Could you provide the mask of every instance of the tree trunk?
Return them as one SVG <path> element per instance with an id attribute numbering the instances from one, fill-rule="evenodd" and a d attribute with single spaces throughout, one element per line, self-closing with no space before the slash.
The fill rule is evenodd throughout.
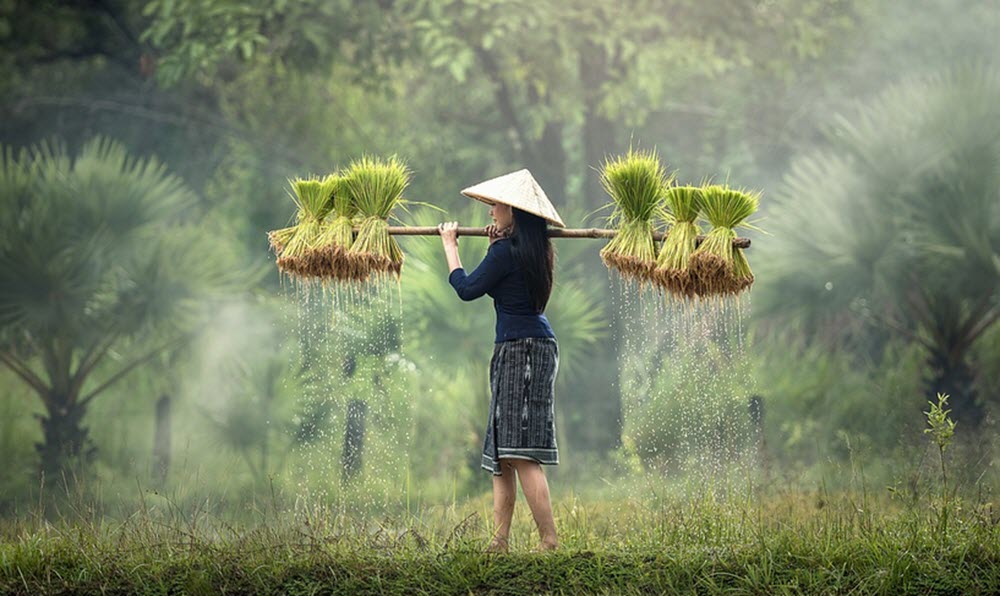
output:
<path id="1" fill-rule="evenodd" d="M 567 181 L 566 163 L 567 159 L 563 139 L 563 124 L 559 122 L 548 122 L 545 127 L 541 138 L 530 153 L 524 153 L 522 158 L 526 161 L 530 160 L 532 155 L 537 156 L 538 162 L 533 164 L 529 162 L 526 167 L 533 168 L 537 175 L 539 183 L 555 206 L 565 204 Z"/>
<path id="2" fill-rule="evenodd" d="M 363 453 L 367 405 L 365 401 L 360 399 L 353 399 L 348 402 L 346 417 L 346 425 L 341 459 L 342 467 L 341 484 L 345 485 L 351 482 L 360 472 L 363 466 Z M 342 371 L 345 378 L 353 378 L 357 370 L 357 361 L 354 355 L 349 354 L 342 361 Z"/>
<path id="3" fill-rule="evenodd" d="M 363 451 L 365 436 L 365 428 L 367 412 L 367 403 L 361 399 L 353 399 L 348 402 L 346 424 L 342 454 L 342 474 L 341 479 L 342 485 L 350 483 L 361 472 L 363 465 Z"/>
<path id="4" fill-rule="evenodd" d="M 937 393 L 948 394 L 951 417 L 958 425 L 956 432 L 961 433 L 963 427 L 974 432 L 979 430 L 985 414 L 982 404 L 978 403 L 974 382 L 974 376 L 964 353 L 956 353 L 943 350 L 937 350 L 932 352 L 928 359 L 930 374 L 927 384 L 927 397 L 921 402 L 925 407 L 927 401 L 935 401 Z"/>
<path id="5" fill-rule="evenodd" d="M 155 407 L 155 420 L 153 454 L 153 464 L 152 479 L 154 483 L 160 486 L 164 485 L 169 471 L 171 450 L 171 411 L 172 399 L 164 393 L 158 400 Z"/>
<path id="6" fill-rule="evenodd" d="M 40 455 L 40 472 L 51 477 L 57 477 L 73 463 L 85 463 L 91 459 L 97 449 L 90 442 L 87 429 L 82 426 L 82 420 L 87 408 L 77 405 L 72 397 L 51 395 L 49 401 L 50 405 L 47 409 L 47 415 L 39 417 L 43 433 L 43 443 L 36 443 L 36 449 Z"/>
<path id="7" fill-rule="evenodd" d="M 584 120 L 582 132 L 582 141 L 584 152 L 583 176 L 585 181 L 584 188 L 584 199 L 588 212 L 605 204 L 605 194 L 597 174 L 590 168 L 599 168 L 605 156 L 616 151 L 617 147 L 614 124 L 599 112 L 599 105 L 602 98 L 602 87 L 607 80 L 608 62 L 604 47 L 590 43 L 584 43 L 580 50 L 579 68 L 584 96 Z"/>
<path id="8" fill-rule="evenodd" d="M 603 86 L 608 80 L 608 56 L 603 46 L 584 41 L 579 50 L 579 69 L 581 85 L 583 92 L 583 124 L 581 134 L 584 161 L 580 173 L 583 177 L 583 205 L 588 213 L 598 208 L 609 200 L 601 185 L 599 175 L 592 168 L 599 168 L 605 156 L 617 150 L 615 125 L 599 113 L 599 107 L 603 94 Z M 624 411 L 622 399 L 622 385 L 620 376 L 616 376 L 607 388 L 610 399 L 600 405 L 606 420 L 614 423 L 608 425 L 608 445 L 613 449 L 622 446 L 622 432 L 624 421 Z M 615 309 L 611 309 L 611 332 L 604 347 L 612 359 L 620 352 L 623 323 Z M 609 214 L 605 211 L 593 216 L 588 225 L 604 221 L 600 218 Z"/>
<path id="9" fill-rule="evenodd" d="M 763 396 L 758 395 L 754 395 L 750 397 L 748 404 L 753 437 L 757 453 L 758 464 L 764 476 L 765 482 L 770 483 L 770 463 L 767 450 L 766 437 L 764 431 L 764 414 L 765 412 Z"/>
<path id="10" fill-rule="evenodd" d="M 585 202 L 588 212 L 598 208 L 610 200 L 602 186 L 598 174 L 590 168 L 600 168 L 606 156 L 619 151 L 615 139 L 613 122 L 588 109 L 585 116 L 583 135 L 585 159 L 584 170 L 585 182 L 584 186 Z M 603 217 L 609 215 L 609 211 L 600 213 Z"/>

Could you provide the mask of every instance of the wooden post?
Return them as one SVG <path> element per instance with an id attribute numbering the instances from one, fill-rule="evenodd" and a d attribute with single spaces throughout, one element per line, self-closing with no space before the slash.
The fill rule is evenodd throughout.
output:
<path id="1" fill-rule="evenodd" d="M 153 482 L 159 486 L 164 486 L 168 473 L 170 464 L 171 438 L 171 398 L 166 394 L 162 394 L 155 404 L 155 422 L 153 448 Z"/>
<path id="2" fill-rule="evenodd" d="M 362 399 L 351 399 L 347 404 L 346 425 L 342 455 L 342 484 L 347 484 L 351 481 L 361 472 L 363 465 L 363 453 L 367 412 L 367 403 Z"/>
<path id="3" fill-rule="evenodd" d="M 367 404 L 364 399 L 353 398 L 347 403 L 346 418 L 346 424 L 341 455 L 341 464 L 342 468 L 341 485 L 347 485 L 360 473 L 363 467 L 363 453 L 367 412 Z M 357 369 L 357 362 L 354 354 L 348 354 L 342 362 L 342 368 L 345 378 L 353 378 Z"/>

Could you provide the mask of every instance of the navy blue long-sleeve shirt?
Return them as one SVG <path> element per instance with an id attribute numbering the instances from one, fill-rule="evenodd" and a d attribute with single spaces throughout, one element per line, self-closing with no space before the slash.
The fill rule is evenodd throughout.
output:
<path id="1" fill-rule="evenodd" d="M 450 273 L 449 282 L 463 301 L 470 301 L 487 294 L 493 298 L 496 315 L 496 343 L 512 339 L 531 337 L 556 337 L 544 313 L 537 312 L 533 307 L 523 270 L 513 257 L 510 238 L 502 238 L 491 244 L 483 260 L 472 273 L 467 275 L 463 268 L 457 268 Z"/>

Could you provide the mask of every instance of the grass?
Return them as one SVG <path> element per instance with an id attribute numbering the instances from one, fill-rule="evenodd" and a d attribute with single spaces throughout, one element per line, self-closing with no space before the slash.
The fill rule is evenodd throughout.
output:
<path id="1" fill-rule="evenodd" d="M 784 593 L 983 594 L 1000 592 L 1000 521 L 987 503 L 956 507 L 947 536 L 942 536 L 932 514 L 886 499 L 861 510 L 856 495 L 790 494 L 727 500 L 712 498 L 640 498 L 584 503 L 573 497 L 556 500 L 554 508 L 562 546 L 556 553 L 531 554 L 536 538 L 525 502 L 517 503 L 510 555 L 486 555 L 479 552 L 489 536 L 491 502 L 487 494 L 459 506 L 428 507 L 416 515 L 354 518 L 328 510 L 275 511 L 274 506 L 254 512 L 258 520 L 234 525 L 208 515 L 181 515 L 176 510 L 147 508 L 116 522 L 48 522 L 32 516 L 0 526 L 0 593 L 92 592 L 133 593 L 482 593 Z"/>
<path id="2" fill-rule="evenodd" d="M 294 491 L 286 494 L 272 478 L 266 497 L 244 502 L 210 499 L 181 490 L 178 498 L 155 491 L 138 491 L 138 502 L 106 500 L 99 486 L 67 483 L 59 500 L 40 490 L 37 504 L 0 522 L 0 593 L 93 593 L 158 594 L 176 593 L 387 594 L 632 594 L 665 593 L 732 594 L 1000 594 L 1000 514 L 991 503 L 996 486 L 976 465 L 951 469 L 952 459 L 943 457 L 955 437 L 944 395 L 925 412 L 932 446 L 941 455 L 941 492 L 934 489 L 935 482 L 913 484 L 909 493 L 866 479 L 864 464 L 848 443 L 851 477 L 834 472 L 830 480 L 845 488 L 830 490 L 825 473 L 817 491 L 791 468 L 778 475 L 740 462 L 687 476 L 637 471 L 619 476 L 588 467 L 588 478 L 602 480 L 575 494 L 553 473 L 554 514 L 562 548 L 552 553 L 532 553 L 538 537 L 523 497 L 516 506 L 509 555 L 482 554 L 491 536 L 492 500 L 488 493 L 448 503 L 420 501 L 412 509 L 409 481 L 385 501 L 364 481 L 319 503 Z M 210 488 L 221 493 L 217 477 Z"/>

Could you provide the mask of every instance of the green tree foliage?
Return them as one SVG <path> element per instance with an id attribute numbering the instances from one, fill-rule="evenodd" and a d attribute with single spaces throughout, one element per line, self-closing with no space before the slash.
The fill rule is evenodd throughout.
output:
<path id="1" fill-rule="evenodd" d="M 143 13 L 150 21 L 141 39 L 162 51 L 156 67 L 157 79 L 170 86 L 187 77 L 204 77 L 208 80 L 231 79 L 240 68 L 250 63 L 259 63 L 282 71 L 286 69 L 322 69 L 332 63 L 354 63 L 367 81 L 383 80 L 384 66 L 396 62 L 403 54 L 403 40 L 394 34 L 393 22 L 397 16 L 390 10 L 393 3 L 310 0 L 255 0 L 237 3 L 216 1 L 180 0 L 153 0 L 145 4 Z"/>
<path id="2" fill-rule="evenodd" d="M 266 150 L 241 141 L 231 155 L 240 159 L 257 154 L 250 166 L 225 164 L 240 172 L 251 195 L 269 184 L 250 180 L 270 172 L 281 162 L 319 171 L 364 149 L 407 154 L 416 173 L 415 197 L 437 201 L 443 191 L 521 166 L 530 167 L 555 203 L 589 211 L 606 200 L 592 169 L 635 134 L 644 145 L 658 144 L 671 167 L 688 166 L 688 181 L 740 165 L 745 171 L 753 154 L 732 138 L 790 149 L 786 115 L 799 106 L 775 101 L 772 85 L 789 87 L 835 43 L 841 43 L 858 17 L 854 2 L 772 2 L 736 7 L 675 0 L 667 3 L 638 1 L 612 7 L 600 2 L 498 2 L 491 0 L 435 2 L 410 0 L 378 3 L 301 2 L 152 2 L 146 12 L 151 22 L 144 39 L 157 47 L 161 76 L 200 81 L 222 92 L 227 118 L 268 139 Z M 602 360 L 584 372 L 604 381 L 615 376 L 616 332 L 601 353 Z M 605 289 L 603 266 L 596 260 L 580 273 L 583 285 Z M 614 388 L 604 384 L 582 402 L 606 405 Z M 606 437 L 588 436 L 593 444 L 617 444 L 617 424 L 605 424 Z M 264 197 L 250 203 L 261 219 L 275 214 Z M 601 420 L 615 420 L 620 407 L 601 411 Z M 359 88 L 379 91 L 377 95 L 360 95 Z M 580 382 L 589 392 L 598 385 Z M 598 419 L 584 414 L 582 424 Z M 746 130 L 760 135 L 747 140 Z"/>
<path id="3" fill-rule="evenodd" d="M 798 64 L 818 59 L 858 18 L 852 2 L 783 1 L 734 7 L 679 0 L 666 3 L 634 0 L 613 7 L 601 2 L 500 2 L 496 0 L 406 1 L 356 4 L 318 1 L 233 3 L 153 0 L 144 11 L 151 21 L 142 38 L 160 50 L 159 77 L 166 83 L 193 76 L 227 80 L 251 63 L 266 64 L 271 72 L 280 72 L 293 63 L 298 69 L 321 69 L 333 61 L 353 64 L 355 81 L 386 83 L 397 64 L 444 84 L 439 74 L 454 80 L 451 88 L 464 94 L 484 92 L 491 109 L 479 115 L 482 129 L 505 130 L 514 141 L 504 148 L 510 161 L 532 164 L 543 186 L 560 203 L 574 189 L 582 189 L 592 208 L 601 202 L 599 189 L 587 170 L 626 141 L 627 129 L 644 126 L 653 115 L 712 114 L 714 110 L 675 101 L 697 86 L 700 94 L 727 72 L 751 67 L 766 75 L 786 79 L 795 75 Z M 727 94 L 721 89 L 710 94 L 724 102 Z M 732 117 L 728 111 L 715 111 L 715 116 Z"/>
<path id="4" fill-rule="evenodd" d="M 139 14 L 139 1 L 102 2 L 87 4 L 66 0 L 7 0 L 0 5 L 0 48 L 4 66 L 22 69 L 49 64 L 62 60 L 80 61 L 97 58 L 107 60 L 126 70 L 138 71 L 143 47 L 138 38 L 144 25 Z"/>
<path id="5" fill-rule="evenodd" d="M 850 322 L 867 322 L 925 347 L 927 354 L 927 393 L 951 393 L 956 419 L 973 429 L 981 423 L 985 408 L 977 399 L 969 358 L 976 343 L 1000 318 L 1000 74 L 985 67 L 962 67 L 941 75 L 913 78 L 888 89 L 852 114 L 835 118 L 827 133 L 828 148 L 795 162 L 776 200 L 768 227 L 775 235 L 769 239 L 762 278 L 770 279 L 765 304 L 772 314 L 780 308 L 783 317 L 798 317 L 807 327 L 838 339 L 850 339 L 868 330 Z"/>
<path id="6" fill-rule="evenodd" d="M 514 159 L 538 167 L 540 180 L 558 201 L 571 194 L 571 188 L 580 188 L 585 203 L 594 208 L 603 202 L 600 187 L 587 169 L 596 166 L 606 154 L 621 149 L 631 131 L 641 130 L 655 120 L 676 120 L 679 116 L 708 115 L 735 123 L 734 113 L 686 102 L 694 95 L 712 98 L 725 106 L 728 92 L 721 87 L 725 74 L 762 65 L 787 77 L 797 61 L 813 59 L 827 48 L 833 34 L 850 23 L 851 3 L 821 9 L 819 3 L 779 2 L 766 5 L 723 5 L 677 0 L 669 2 L 630 1 L 613 5 L 602 2 L 500 2 L 493 0 L 457 0 L 449 2 L 413 2 L 411 22 L 421 52 L 432 68 L 443 69 L 464 86 L 485 86 L 491 90 L 495 116 L 491 125 L 510 131 L 516 141 Z M 679 146 L 675 140 L 664 139 L 669 146 Z"/>
<path id="7" fill-rule="evenodd" d="M 43 442 L 38 445 L 44 471 L 58 471 L 70 458 L 92 454 L 83 419 L 89 404 L 133 370 L 160 354 L 187 341 L 220 291 L 234 286 L 235 261 L 209 229 L 192 225 L 194 194 L 156 158 L 136 159 L 119 143 L 98 137 L 85 145 L 74 158 L 59 144 L 44 144 L 17 153 L 5 147 L 0 175 L 0 207 L 5 215 L 0 228 L 0 360 L 36 393 L 46 409 L 42 418 Z"/>
<path id="8" fill-rule="evenodd" d="M 685 183 L 724 173 L 747 184 L 771 189 L 792 155 L 818 141 L 816 115 L 840 110 L 855 95 L 873 93 L 901 73 L 931 70 L 969 55 L 995 54 L 998 12 L 990 1 L 776 0 L 738 4 L 677 0 L 621 3 L 386 0 L 363 2 L 316 0 L 122 0 L 88 3 L 65 0 L 0 0 L 0 140 L 17 148 L 54 134 L 66 139 L 72 153 L 97 130 L 124 140 L 135 155 L 157 154 L 207 202 L 220 205 L 228 223 L 218 236 L 241 238 L 243 251 L 262 263 L 267 256 L 263 231 L 279 226 L 291 212 L 282 187 L 289 176 L 328 172 L 364 151 L 407 155 L 416 171 L 411 197 L 451 208 L 469 203 L 456 189 L 521 166 L 533 168 L 571 226 L 595 224 L 581 216 L 605 200 L 593 168 L 634 139 L 643 147 L 655 146 Z M 813 346 L 801 357 L 778 350 L 760 372 L 772 416 L 771 443 L 801 455 L 817 435 L 826 446 L 844 429 L 873 436 L 905 427 L 903 414 L 891 410 L 904 393 L 895 382 L 913 369 L 909 348 L 904 372 L 893 344 L 874 365 L 871 377 L 881 400 L 873 418 L 865 375 L 853 369 L 849 355 Z M 482 387 L 485 367 L 476 368 L 471 351 L 447 358 L 450 349 L 411 336 L 446 326 L 469 330 L 470 337 L 443 335 L 470 344 L 492 334 L 489 307 L 457 304 L 443 277 L 418 267 L 420 245 L 427 245 L 426 262 L 444 266 L 436 239 L 405 239 L 404 305 L 432 296 L 404 319 L 407 356 L 423 359 L 438 350 L 434 368 L 464 367 L 440 387 L 439 374 L 421 364 L 421 391 L 414 405 L 420 437 L 442 439 L 435 459 L 419 463 L 435 471 L 482 429 L 478 415 L 468 414 L 469 388 Z M 612 309 L 612 340 L 592 343 L 596 356 L 580 360 L 579 375 L 568 374 L 571 355 L 564 344 L 558 403 L 572 445 L 611 449 L 617 442 L 619 351 L 623 316 Z M 252 456 L 258 471 L 268 449 L 272 466 L 284 446 L 274 435 L 248 443 L 246 429 L 259 428 L 268 415 L 248 410 L 272 404 L 284 422 L 289 402 L 313 391 L 297 387 L 298 371 L 281 371 L 281 393 L 259 358 L 244 355 L 251 377 L 236 373 L 212 419 L 234 429 L 214 428 L 216 442 Z M 555 241 L 561 255 L 557 284 L 573 279 L 599 304 L 612 302 L 594 242 Z M 361 373 L 333 399 L 314 399 L 300 412 L 290 441 L 303 446 L 314 429 L 335 427 L 348 394 L 375 395 L 374 374 Z M 117 458 L 103 445 L 125 445 L 123 428 L 146 429 L 148 408 L 91 428 L 104 462 L 125 470 L 134 454 L 122 447 Z M 131 392 L 158 394 L 172 383 L 149 364 L 127 382 L 113 384 L 87 416 L 104 415 Z M 991 325 L 973 347 L 980 391 L 1000 385 L 998 325 Z M 889 341 L 890 327 L 860 327 L 865 318 L 847 308 L 829 316 L 850 335 L 852 349 Z M 113 375 L 151 334 L 124 339 L 92 373 L 93 387 Z M 179 403 L 197 417 L 206 382 L 188 353 L 179 375 L 196 398 Z M 339 390 L 314 378 L 338 383 L 343 361 L 332 360 L 309 368 L 306 382 L 322 395 Z M 755 241 L 752 257 L 761 293 L 770 281 L 768 248 L 780 242 L 779 234 Z M 0 428 L 0 442 L 9 445 L 36 423 L 21 409 L 20 418 Z M 358 368 L 378 372 L 390 354 L 365 356 Z M 462 242 L 468 264 L 475 264 L 485 240 Z M 558 332 L 567 325 L 553 303 L 550 317 Z M 878 250 L 879 228 L 858 239 Z M 276 274 L 266 279 L 269 294 L 280 297 Z M 782 305 L 799 299 L 817 294 L 793 291 Z M 18 352 L 38 369 L 41 359 Z M 152 389 L 133 385 L 147 376 Z M 962 395 L 951 389 L 958 413 Z M 796 287 L 784 276 L 780 288 Z"/>

